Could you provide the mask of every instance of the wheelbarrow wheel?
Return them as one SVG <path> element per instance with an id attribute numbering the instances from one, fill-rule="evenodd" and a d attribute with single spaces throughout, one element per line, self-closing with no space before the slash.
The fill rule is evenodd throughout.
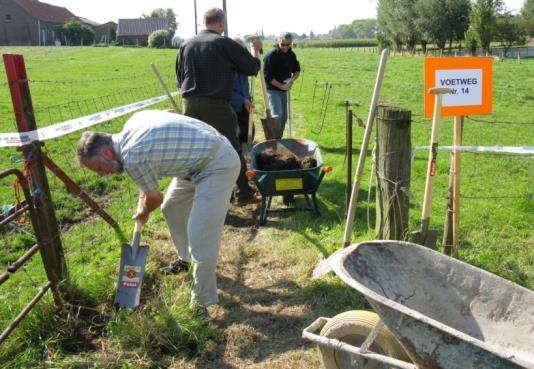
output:
<path id="1" fill-rule="evenodd" d="M 342 313 L 335 316 L 326 324 L 321 331 L 321 336 L 336 339 L 354 346 L 360 347 L 373 328 L 379 321 L 379 316 L 373 312 L 356 310 Z M 353 368 L 376 369 L 389 368 L 389 366 L 381 363 L 368 361 L 358 366 L 354 361 L 355 357 L 341 351 L 321 345 L 319 346 L 322 365 L 326 369 L 338 369 Z M 375 353 L 410 362 L 410 360 L 402 347 L 385 325 L 380 331 L 369 350 Z"/>

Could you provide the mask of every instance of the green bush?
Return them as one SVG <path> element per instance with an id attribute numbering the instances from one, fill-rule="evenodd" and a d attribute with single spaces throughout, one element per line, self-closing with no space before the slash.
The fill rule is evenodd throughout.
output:
<path id="1" fill-rule="evenodd" d="M 150 34 L 148 40 L 148 46 L 152 48 L 170 48 L 172 45 L 172 37 L 171 33 L 167 30 L 161 29 L 163 30 L 157 30 Z"/>

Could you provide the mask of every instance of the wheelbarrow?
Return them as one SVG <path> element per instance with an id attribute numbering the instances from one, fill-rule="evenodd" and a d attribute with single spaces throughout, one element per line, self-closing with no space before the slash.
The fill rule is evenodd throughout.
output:
<path id="1" fill-rule="evenodd" d="M 534 368 L 534 292 L 490 273 L 419 245 L 397 241 L 373 241 L 350 246 L 342 251 L 334 261 L 334 270 L 343 281 L 364 295 L 373 309 L 378 315 L 379 321 L 368 333 L 359 347 L 317 333 L 330 321 L 326 318 L 319 318 L 303 331 L 303 337 L 319 344 L 321 353 L 335 357 L 334 363 L 347 363 L 351 366 L 336 367 L 426 369 L 497 369 Z M 392 334 L 410 360 L 381 354 L 368 349 L 376 337 L 383 334 L 384 330 Z"/>
<path id="2" fill-rule="evenodd" d="M 296 139 L 286 138 L 280 139 L 268 140 L 257 144 L 253 147 L 250 154 L 251 158 L 251 169 L 247 174 L 249 178 L 253 178 L 262 198 L 259 223 L 265 224 L 270 213 L 304 210 L 310 211 L 317 215 L 320 215 L 316 197 L 316 193 L 325 174 L 333 169 L 327 166 L 323 166 L 323 160 L 318 146 L 315 142 L 304 139 Z M 313 157 L 316 163 L 313 167 L 301 169 L 277 170 L 263 170 L 259 164 L 257 156 L 267 150 L 271 150 L 274 152 L 294 154 L 297 158 Z M 273 196 L 293 196 L 295 195 L 303 195 L 306 202 L 306 207 L 301 207 L 271 208 Z"/>

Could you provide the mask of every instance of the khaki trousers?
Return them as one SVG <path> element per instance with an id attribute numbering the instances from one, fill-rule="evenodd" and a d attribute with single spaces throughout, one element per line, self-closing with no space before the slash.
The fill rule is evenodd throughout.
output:
<path id="1" fill-rule="evenodd" d="M 216 278 L 216 264 L 220 246 L 222 230 L 229 205 L 232 190 L 240 169 L 240 161 L 236 152 L 228 141 L 224 140 L 218 150 L 213 154 L 213 158 L 202 171 L 189 180 L 178 178 L 173 178 L 166 194 L 161 208 L 169 228 L 173 242 L 181 259 L 193 263 L 193 273 L 194 281 L 191 293 L 191 303 L 207 306 L 218 302 Z"/>

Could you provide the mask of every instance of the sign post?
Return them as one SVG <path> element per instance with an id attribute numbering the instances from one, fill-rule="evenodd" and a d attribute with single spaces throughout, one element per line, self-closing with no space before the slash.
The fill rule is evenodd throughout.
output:
<path id="1" fill-rule="evenodd" d="M 462 131 L 464 115 L 475 115 L 492 114 L 492 76 L 493 58 L 479 58 L 472 57 L 470 58 L 425 58 L 425 117 L 432 117 L 433 101 L 433 96 L 426 92 L 433 87 L 446 87 L 452 89 L 451 93 L 443 96 L 442 116 L 454 116 L 453 139 L 453 147 L 460 147 L 462 143 Z M 459 237 L 458 239 L 460 216 L 460 171 L 461 159 L 459 150 L 453 149 L 450 176 L 451 174 L 452 194 L 452 209 L 447 209 L 452 215 L 452 224 L 448 225 L 452 228 L 452 248 L 454 256 L 458 256 Z"/>

